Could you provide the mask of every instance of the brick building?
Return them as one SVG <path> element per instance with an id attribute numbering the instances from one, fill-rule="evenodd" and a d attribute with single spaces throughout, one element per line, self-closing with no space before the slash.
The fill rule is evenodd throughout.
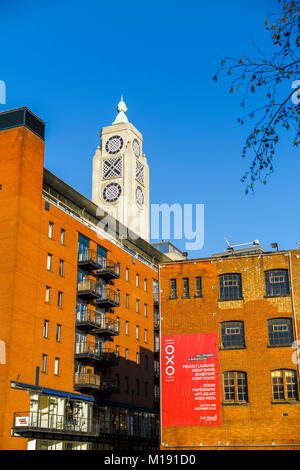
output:
<path id="1" fill-rule="evenodd" d="M 127 219 L 123 212 L 121 222 L 102 210 L 100 215 L 98 206 L 44 168 L 44 122 L 26 108 L 0 113 L 0 391 L 0 449 L 150 449 L 158 446 L 158 430 L 157 387 L 154 383 L 154 307 L 153 292 L 157 293 L 157 263 L 170 259 L 141 237 L 123 238 L 124 224 Z M 93 177 L 94 183 L 97 177 L 104 183 L 103 195 L 107 206 L 119 204 L 120 191 L 132 191 L 131 198 L 138 196 L 140 220 L 144 220 L 142 190 L 147 202 L 147 181 L 142 179 L 141 172 L 146 156 L 140 162 L 138 175 L 130 173 L 132 180 L 131 188 L 116 158 L 138 158 L 142 135 L 130 124 L 119 119 L 109 134 L 107 127 L 97 152 L 98 158 Z M 109 225 L 100 224 L 106 217 L 117 230 L 113 234 Z M 101 174 L 100 157 L 105 160 L 106 173 Z M 134 140 L 135 157 L 130 144 Z M 136 194 L 136 183 L 141 188 Z"/>
<path id="2" fill-rule="evenodd" d="M 161 376 L 162 424 L 161 449 L 300 449 L 299 363 L 297 355 L 300 303 L 300 250 L 267 252 L 259 246 L 251 248 L 221 253 L 209 258 L 163 263 L 159 270 L 161 305 Z M 184 381 L 192 389 L 190 417 L 185 393 L 189 392 L 178 379 L 188 364 L 194 365 Z M 216 386 L 203 380 L 203 367 L 215 356 L 216 364 L 211 364 Z M 186 346 L 195 341 L 194 357 L 182 350 L 176 355 L 176 348 L 165 346 L 183 341 Z M 201 349 L 202 338 L 217 335 L 214 353 L 209 354 L 208 345 Z M 206 421 L 201 425 L 209 406 L 214 410 L 214 416 L 207 419 L 220 419 L 218 424 Z M 182 407 L 186 408 L 182 418 L 178 418 Z M 171 375 L 175 370 L 175 375 L 170 387 Z M 195 388 L 195 383 L 204 385 Z M 174 386 L 174 397 L 170 396 Z M 178 419 L 172 421 L 172 414 Z"/>

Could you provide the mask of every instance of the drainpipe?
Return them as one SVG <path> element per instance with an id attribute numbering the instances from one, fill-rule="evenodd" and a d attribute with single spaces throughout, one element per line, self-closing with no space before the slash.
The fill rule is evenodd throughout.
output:
<path id="1" fill-rule="evenodd" d="M 294 295 L 293 280 L 292 265 L 291 258 L 291 254 L 290 251 L 288 255 L 289 257 L 289 268 L 290 272 L 291 288 L 291 294 L 292 306 L 294 323 L 295 335 L 296 351 L 298 379 L 298 381 L 300 380 L 300 376 L 299 355 L 299 349 L 298 334 L 297 321 L 295 307 Z"/>

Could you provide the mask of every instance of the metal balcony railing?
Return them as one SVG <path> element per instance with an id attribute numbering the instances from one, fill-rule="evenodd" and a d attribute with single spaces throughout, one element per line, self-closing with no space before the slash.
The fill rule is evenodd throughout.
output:
<path id="1" fill-rule="evenodd" d="M 90 332 L 98 335 L 107 337 L 111 336 L 115 336 L 119 334 L 117 321 L 107 316 L 91 310 L 87 309 L 85 310 L 77 311 L 76 316 L 76 327 L 80 329 L 88 330 Z"/>
<path id="2" fill-rule="evenodd" d="M 100 375 L 96 374 L 88 373 L 79 374 L 81 373 L 75 373 L 74 378 L 74 389 L 79 390 L 89 389 L 106 394 L 117 393 L 121 390 L 118 384 L 117 384 L 115 380 L 107 379 L 102 380 Z"/>
<path id="3" fill-rule="evenodd" d="M 78 266 L 82 269 L 88 271 L 93 271 L 98 269 L 102 267 L 105 261 L 105 258 L 101 255 L 96 252 L 96 251 L 90 249 L 86 249 L 78 252 Z"/>
<path id="4" fill-rule="evenodd" d="M 99 432 L 99 428 L 93 420 L 77 416 L 57 415 L 59 414 L 41 411 L 37 412 L 31 411 L 29 412 L 18 412 L 14 413 L 14 421 L 13 428 L 14 432 L 25 437 L 26 435 L 34 435 L 34 432 L 42 431 L 45 433 L 54 433 L 72 435 L 92 435 L 96 436 Z"/>
<path id="5" fill-rule="evenodd" d="M 75 359 L 82 362 L 87 363 L 96 363 L 104 365 L 117 365 L 119 361 L 119 357 L 115 351 L 111 349 L 102 347 L 94 343 L 84 341 L 80 341 L 75 343 Z"/>
<path id="6" fill-rule="evenodd" d="M 153 292 L 153 298 L 154 304 L 158 304 L 159 302 L 159 292 Z"/>
<path id="7" fill-rule="evenodd" d="M 96 298 L 99 294 L 99 286 L 95 281 L 88 279 L 79 282 L 77 286 L 77 296 L 88 301 L 89 301 Z"/>
<path id="8" fill-rule="evenodd" d="M 103 307 L 116 307 L 120 305 L 120 297 L 118 292 L 113 290 L 113 289 L 106 287 L 99 287 L 98 291 L 98 295 L 96 299 L 95 300 L 96 305 Z"/>
<path id="9" fill-rule="evenodd" d="M 154 328 L 155 330 L 159 329 L 160 323 L 159 317 L 155 316 L 154 317 Z"/>
<path id="10" fill-rule="evenodd" d="M 96 276 L 102 278 L 106 280 L 111 279 L 116 279 L 120 277 L 120 273 L 119 266 L 118 264 L 110 260 L 105 259 L 101 267 L 96 272 Z"/>
<path id="11" fill-rule="evenodd" d="M 96 374 L 88 373 L 84 374 L 76 373 L 74 375 L 74 386 L 76 386 L 76 388 L 81 388 L 81 386 L 89 388 L 100 388 L 101 378 L 101 376 Z"/>

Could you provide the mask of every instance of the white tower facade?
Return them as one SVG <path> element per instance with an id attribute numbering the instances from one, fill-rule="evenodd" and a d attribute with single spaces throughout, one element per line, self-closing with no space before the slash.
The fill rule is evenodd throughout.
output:
<path id="1" fill-rule="evenodd" d="M 142 135 L 128 120 L 126 114 L 127 109 L 122 97 L 117 107 L 118 114 L 112 125 L 101 128 L 101 145 L 97 149 L 93 159 L 92 201 L 140 237 L 148 241 L 150 237 L 149 220 L 149 169 L 146 157 L 143 153 L 143 140 Z"/>

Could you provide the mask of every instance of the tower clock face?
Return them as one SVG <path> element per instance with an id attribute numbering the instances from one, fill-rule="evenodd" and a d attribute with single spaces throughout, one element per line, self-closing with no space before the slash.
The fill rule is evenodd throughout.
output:
<path id="1" fill-rule="evenodd" d="M 110 202 L 111 203 L 117 201 L 121 194 L 121 187 L 119 184 L 115 183 L 110 183 L 104 188 L 103 193 L 103 198 L 106 202 Z"/>
<path id="2" fill-rule="evenodd" d="M 134 153 L 137 158 L 139 158 L 141 153 L 141 151 L 139 143 L 137 139 L 134 139 L 132 144 L 133 150 Z"/>
<path id="3" fill-rule="evenodd" d="M 144 204 L 144 195 L 141 187 L 139 185 L 136 189 L 136 201 L 139 207 L 142 208 Z"/>
<path id="4" fill-rule="evenodd" d="M 115 154 L 121 150 L 123 146 L 123 139 L 119 136 L 112 136 L 107 142 L 105 147 L 106 151 L 110 154 Z"/>

